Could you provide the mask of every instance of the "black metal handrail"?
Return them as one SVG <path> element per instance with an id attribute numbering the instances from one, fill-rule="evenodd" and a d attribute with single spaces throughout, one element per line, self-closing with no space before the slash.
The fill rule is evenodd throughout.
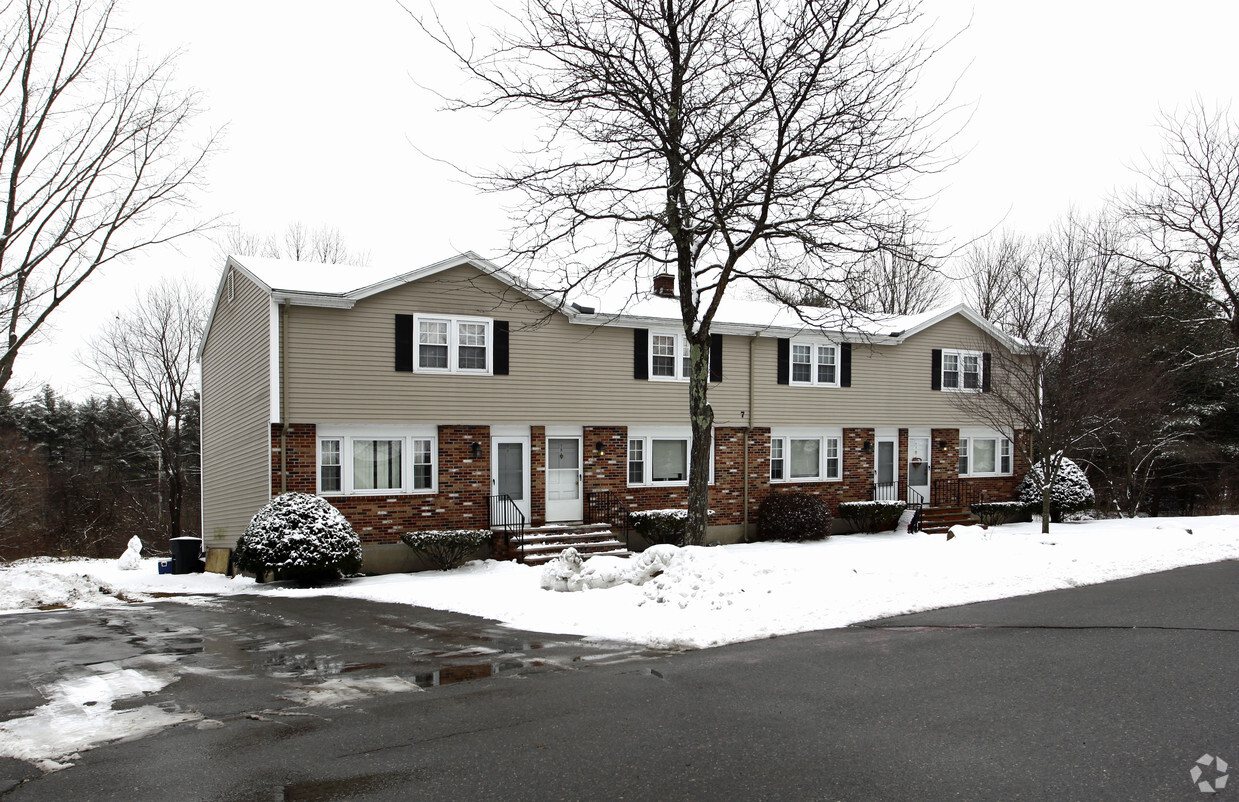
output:
<path id="1" fill-rule="evenodd" d="M 981 499 L 981 491 L 970 483 L 957 479 L 942 479 L 934 481 L 931 496 L 931 505 L 937 507 L 968 507 Z"/>
<path id="2" fill-rule="evenodd" d="M 875 483 L 871 485 L 871 496 L 873 501 L 896 501 L 900 500 L 898 492 L 898 482 L 887 482 Z"/>
<path id="3" fill-rule="evenodd" d="M 907 509 L 913 510 L 913 517 L 909 524 L 908 531 L 913 534 L 919 531 L 925 502 L 924 497 L 915 489 L 908 487 L 906 499 L 900 498 L 898 491 L 898 483 L 893 482 L 875 483 L 871 485 L 871 496 L 873 501 L 904 501 Z"/>
<path id="4" fill-rule="evenodd" d="M 503 531 L 505 539 L 505 547 L 510 546 L 514 534 L 518 538 L 519 556 L 523 561 L 524 540 L 523 535 L 526 524 L 526 518 L 509 494 L 499 494 L 488 497 L 488 505 L 489 527 L 492 531 L 499 530 Z"/>
<path id="5" fill-rule="evenodd" d="M 600 490 L 587 493 L 585 499 L 586 503 L 585 518 L 585 523 L 606 523 L 614 529 L 622 529 L 625 540 L 625 548 L 630 550 L 629 545 L 631 527 L 630 510 L 615 492 L 610 490 Z"/>

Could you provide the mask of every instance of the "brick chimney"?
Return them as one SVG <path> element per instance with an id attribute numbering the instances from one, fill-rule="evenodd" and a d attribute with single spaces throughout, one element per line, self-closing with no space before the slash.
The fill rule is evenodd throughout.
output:
<path id="1" fill-rule="evenodd" d="M 654 277 L 653 282 L 653 295 L 660 297 L 665 297 L 669 298 L 674 297 L 675 285 L 675 279 L 673 275 L 668 273 L 663 273 Z"/>

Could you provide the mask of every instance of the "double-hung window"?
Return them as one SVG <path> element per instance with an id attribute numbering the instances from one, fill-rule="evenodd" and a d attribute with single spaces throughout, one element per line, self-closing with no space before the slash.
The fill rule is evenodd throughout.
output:
<path id="1" fill-rule="evenodd" d="M 837 480 L 841 478 L 841 462 L 840 455 L 841 435 L 814 435 L 782 434 L 775 432 L 771 439 L 770 478 L 772 482 L 799 482 Z"/>
<path id="2" fill-rule="evenodd" d="M 1004 437 L 988 435 L 984 436 L 960 436 L 958 469 L 960 476 L 992 476 L 1012 474 L 1012 445 L 1010 439 Z"/>
<path id="3" fill-rule="evenodd" d="M 802 386 L 820 386 L 839 387 L 839 349 L 837 344 L 802 340 L 792 340 L 790 347 L 790 384 Z"/>
<path id="4" fill-rule="evenodd" d="M 628 439 L 628 485 L 635 486 L 682 485 L 688 483 L 691 435 L 687 433 L 631 430 Z M 713 467 L 711 458 L 711 481 Z"/>
<path id="5" fill-rule="evenodd" d="M 430 432 L 408 433 L 371 427 L 362 427 L 353 431 L 324 429 L 319 432 L 317 454 L 318 493 L 326 495 L 414 493 L 434 492 L 436 485 L 436 437 Z"/>
<path id="6" fill-rule="evenodd" d="M 941 386 L 943 390 L 967 392 L 980 392 L 983 387 L 984 358 L 982 352 L 942 350 Z"/>
<path id="7" fill-rule="evenodd" d="M 493 321 L 484 318 L 445 317 L 415 315 L 416 353 L 415 367 L 417 371 L 486 375 L 492 372 Z"/>
<path id="8" fill-rule="evenodd" d="M 670 381 L 688 381 L 691 371 L 691 363 L 687 340 L 683 335 L 661 332 L 651 332 L 649 336 L 649 353 L 650 357 L 649 374 L 650 379 Z"/>

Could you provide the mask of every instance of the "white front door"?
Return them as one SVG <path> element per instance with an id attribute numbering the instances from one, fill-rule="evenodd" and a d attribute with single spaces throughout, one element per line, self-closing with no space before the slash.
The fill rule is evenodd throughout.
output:
<path id="1" fill-rule="evenodd" d="M 910 436 L 908 442 L 908 501 L 923 502 L 928 504 L 930 497 L 931 469 L 931 457 L 930 438 L 921 436 Z"/>
<path id="2" fill-rule="evenodd" d="M 525 517 L 526 524 L 530 519 L 529 438 L 514 436 L 496 436 L 492 438 L 491 449 L 492 460 L 491 469 L 491 494 L 508 496 Z"/>
<path id="3" fill-rule="evenodd" d="M 546 518 L 547 522 L 566 521 L 579 521 L 583 519 L 582 494 L 581 451 L 582 438 L 578 437 L 548 437 L 546 451 L 547 466 L 546 475 Z"/>
<path id="4" fill-rule="evenodd" d="M 898 439 L 894 437 L 877 437 L 875 443 L 875 499 L 880 500 L 896 500 L 900 498 L 896 466 Z"/>

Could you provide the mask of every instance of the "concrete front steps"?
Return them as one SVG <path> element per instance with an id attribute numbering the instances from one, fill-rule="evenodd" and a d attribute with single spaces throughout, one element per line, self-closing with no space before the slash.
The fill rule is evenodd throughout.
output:
<path id="1" fill-rule="evenodd" d="M 921 532 L 929 534 L 940 534 L 948 532 L 951 527 L 957 525 L 973 525 L 977 523 L 967 507 L 926 507 L 922 509 Z"/>
<path id="2" fill-rule="evenodd" d="M 596 556 L 614 556 L 627 557 L 631 555 L 624 542 L 617 539 L 608 524 L 551 524 L 525 530 L 523 537 L 514 539 L 512 545 L 515 550 L 517 562 L 534 565 L 541 565 L 553 559 L 569 547 L 574 548 L 585 558 Z"/>

